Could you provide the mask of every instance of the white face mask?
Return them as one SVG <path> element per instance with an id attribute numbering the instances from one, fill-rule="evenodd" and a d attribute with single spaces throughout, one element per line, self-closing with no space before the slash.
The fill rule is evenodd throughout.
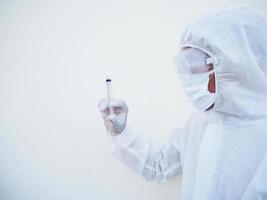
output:
<path id="1" fill-rule="evenodd" d="M 175 56 L 175 61 L 177 65 L 178 73 L 181 83 L 187 95 L 193 103 L 195 107 L 203 111 L 207 110 L 209 108 L 214 104 L 215 100 L 215 94 L 208 91 L 208 85 L 210 80 L 209 75 L 213 73 L 214 69 L 208 64 L 212 64 L 212 59 L 208 55 L 202 51 L 198 49 L 192 48 L 188 48 L 180 53 L 177 58 Z"/>
<path id="2" fill-rule="evenodd" d="M 215 100 L 215 94 L 208 91 L 209 75 L 214 72 L 212 71 L 208 72 L 199 74 L 186 74 L 180 75 L 181 77 L 180 76 L 181 83 L 187 95 L 190 99 L 196 108 L 200 109 L 200 110 L 204 111 L 211 107 L 214 104 Z"/>

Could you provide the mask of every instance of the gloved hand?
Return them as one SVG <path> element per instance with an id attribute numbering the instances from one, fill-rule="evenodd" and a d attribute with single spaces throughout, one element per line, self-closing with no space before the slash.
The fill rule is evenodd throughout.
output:
<path id="1" fill-rule="evenodd" d="M 99 101 L 99 103 L 98 107 L 103 119 L 106 130 L 111 133 L 111 135 L 115 136 L 119 134 L 125 129 L 127 120 L 128 108 L 127 104 L 122 100 L 116 100 L 114 99 L 109 102 L 109 100 L 107 99 L 103 99 Z M 110 108 L 108 107 L 112 107 L 113 113 L 114 114 L 110 113 Z"/>

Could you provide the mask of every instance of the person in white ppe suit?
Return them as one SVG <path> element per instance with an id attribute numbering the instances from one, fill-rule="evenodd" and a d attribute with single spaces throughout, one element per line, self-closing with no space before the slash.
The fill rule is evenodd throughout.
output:
<path id="1" fill-rule="evenodd" d="M 192 22 L 184 31 L 181 38 L 181 52 L 176 56 L 179 79 L 189 98 L 197 108 L 185 124 L 180 128 L 175 129 L 170 135 L 168 142 L 160 144 L 154 142 L 144 135 L 130 128 L 126 123 L 127 119 L 128 108 L 125 102 L 121 100 L 114 100 L 110 102 L 106 99 L 100 101 L 99 108 L 110 137 L 112 144 L 112 154 L 145 179 L 158 182 L 163 182 L 170 178 L 182 173 L 182 200 L 260 200 L 267 199 L 267 22 L 266 18 L 245 7 L 230 7 L 207 15 Z M 113 107 L 115 114 L 109 113 L 109 107 Z"/>

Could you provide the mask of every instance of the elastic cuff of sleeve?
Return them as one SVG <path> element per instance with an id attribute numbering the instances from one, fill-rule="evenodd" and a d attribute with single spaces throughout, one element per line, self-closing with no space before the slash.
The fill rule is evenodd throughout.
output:
<path id="1" fill-rule="evenodd" d="M 136 137 L 136 133 L 128 126 L 126 126 L 126 128 L 119 134 L 115 136 L 113 136 L 109 133 L 108 132 L 108 137 L 112 145 L 119 146 L 117 145 L 122 146 L 126 146 L 130 144 L 134 139 Z"/>

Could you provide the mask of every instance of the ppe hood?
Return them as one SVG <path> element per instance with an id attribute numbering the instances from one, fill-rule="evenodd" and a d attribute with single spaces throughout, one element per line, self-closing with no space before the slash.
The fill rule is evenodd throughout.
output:
<path id="1" fill-rule="evenodd" d="M 194 21 L 186 28 L 181 37 L 181 48 L 188 47 L 194 47 L 202 50 L 215 59 L 214 68 L 216 79 L 216 87 L 215 102 L 213 110 L 228 119 L 233 118 L 238 119 L 244 122 L 248 120 L 250 122 L 254 120 L 266 119 L 267 111 L 267 19 L 246 7 L 230 7 L 204 16 Z"/>

